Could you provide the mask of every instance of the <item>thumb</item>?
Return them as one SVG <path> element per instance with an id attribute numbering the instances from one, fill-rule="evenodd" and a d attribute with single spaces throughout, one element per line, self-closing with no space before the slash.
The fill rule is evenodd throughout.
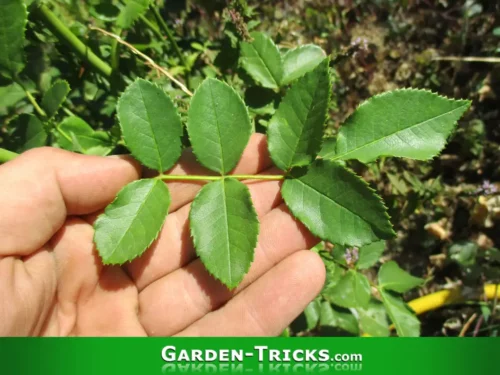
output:
<path id="1" fill-rule="evenodd" d="M 140 177 L 140 168 L 137 163 L 126 157 L 104 157 L 81 155 L 58 149 L 46 147 L 28 151 L 12 161 L 0 166 L 0 205 L 2 212 L 0 219 L 0 257 L 10 255 L 24 256 L 41 247 L 52 237 L 63 224 L 67 216 L 88 214 L 101 209 L 113 200 L 118 191 L 126 184 Z"/>

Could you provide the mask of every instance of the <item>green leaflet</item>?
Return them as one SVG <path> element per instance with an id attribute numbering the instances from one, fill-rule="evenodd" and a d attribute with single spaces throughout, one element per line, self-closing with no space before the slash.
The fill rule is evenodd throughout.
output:
<path id="1" fill-rule="evenodd" d="M 257 244 L 259 225 L 257 215 L 254 209 L 248 188 L 241 182 L 234 179 L 227 178 L 212 182 L 204 186 L 197 195 L 192 204 L 190 214 L 190 226 L 192 235 L 197 253 L 207 269 L 212 275 L 231 289 L 239 284 L 249 269 L 254 257 L 254 250 Z"/>
<path id="2" fill-rule="evenodd" d="M 356 269 L 366 269 L 376 264 L 377 260 L 378 261 L 385 249 L 385 241 L 378 241 L 364 246 L 359 249 L 359 258 L 356 264 Z"/>
<path id="3" fill-rule="evenodd" d="M 347 310 L 336 308 L 326 301 L 322 301 L 321 306 L 320 325 L 323 326 L 337 327 L 342 329 L 355 335 L 358 335 L 359 333 L 358 323 L 354 315 Z"/>
<path id="4" fill-rule="evenodd" d="M 356 309 L 358 313 L 360 327 L 363 332 L 368 334 L 372 336 L 380 337 L 384 337 L 389 336 L 389 325 L 387 319 L 387 315 L 384 307 L 382 303 L 376 300 L 372 299 L 366 308 L 360 308 Z"/>
<path id="5" fill-rule="evenodd" d="M 108 154 L 111 150 L 111 141 L 109 135 L 102 131 L 96 131 L 87 123 L 82 119 L 76 116 L 66 117 L 61 123 L 57 125 L 55 134 L 58 143 L 61 148 L 71 151 L 78 151 L 87 154 L 96 154 L 95 150 L 102 150 L 102 153 L 97 154 Z M 76 142 L 81 149 L 76 149 L 73 137 L 76 139 Z"/>
<path id="6" fill-rule="evenodd" d="M 304 314 L 306 321 L 307 329 L 309 330 L 313 329 L 318 325 L 320 317 L 321 311 L 321 304 L 320 299 L 316 298 L 316 299 L 312 301 L 308 304 L 304 310 Z"/>
<path id="7" fill-rule="evenodd" d="M 134 157 L 147 167 L 163 172 L 171 168 L 181 155 L 182 149 L 181 137 L 183 131 L 180 117 L 173 103 L 163 90 L 154 84 L 142 79 L 137 79 L 127 88 L 118 101 L 117 112 L 125 143 Z"/>
<path id="8" fill-rule="evenodd" d="M 412 89 L 402 89 L 377 95 L 360 105 L 356 111 L 352 114 L 341 128 L 337 138 L 335 149 L 320 153 L 324 158 L 335 160 L 357 159 L 363 162 L 370 162 L 382 156 L 406 157 L 421 160 L 426 160 L 434 157 L 443 149 L 448 138 L 454 129 L 457 121 L 470 106 L 470 101 L 462 100 L 451 100 L 428 91 Z"/>
<path id="9" fill-rule="evenodd" d="M 400 293 L 404 293 L 409 290 L 417 286 L 422 285 L 425 281 L 424 279 L 418 278 L 411 275 L 405 271 L 400 268 L 397 263 L 393 261 L 388 262 L 383 264 L 380 269 L 378 275 L 378 281 L 379 287 L 384 289 L 394 291 Z"/>
<path id="10" fill-rule="evenodd" d="M 252 127 L 245 104 L 233 88 L 218 80 L 209 78 L 200 85 L 193 96 L 188 113 L 187 128 L 193 151 L 201 164 L 214 171 L 225 175 L 234 168 L 239 160 L 247 144 L 252 131 Z"/>
<path id="11" fill-rule="evenodd" d="M 312 233 L 324 240 L 340 245 L 361 246 L 382 239 L 388 239 L 394 236 L 394 232 L 382 200 L 368 185 L 368 184 L 346 168 L 337 163 L 325 160 L 316 160 L 304 174 L 304 168 L 292 170 L 291 174 L 293 178 L 286 179 L 281 190 L 285 202 L 294 216 L 304 223 Z"/>
<path id="12" fill-rule="evenodd" d="M 70 87 L 67 81 L 63 80 L 57 80 L 45 93 L 43 97 L 41 102 L 41 106 L 45 112 L 48 119 L 50 119 L 56 114 L 60 107 L 64 102 L 67 96 L 70 91 Z"/>
<path id="13" fill-rule="evenodd" d="M 15 129 L 10 138 L 9 144 L 9 148 L 14 150 L 19 153 L 20 153 L 33 148 L 45 146 L 47 139 L 47 134 L 41 121 L 36 116 L 29 114 L 21 114 L 10 121 L 9 126 Z"/>
<path id="14" fill-rule="evenodd" d="M 283 70 L 281 56 L 277 47 L 271 38 L 264 33 L 259 32 L 255 32 L 250 35 L 253 39 L 252 43 L 244 42 L 241 43 L 241 64 L 254 80 L 263 86 L 268 88 L 275 89 L 280 86 L 283 74 Z"/>
<path id="15" fill-rule="evenodd" d="M 340 280 L 331 288 L 325 293 L 325 297 L 331 302 L 339 306 L 347 308 L 360 308 L 367 307 L 371 294 L 369 282 L 367 278 L 360 273 L 353 270 L 348 270 Z"/>
<path id="16" fill-rule="evenodd" d="M 319 46 L 311 44 L 306 44 L 290 50 L 283 55 L 283 77 L 280 85 L 285 85 L 302 76 L 306 73 L 312 70 L 325 59 L 326 55 L 324 51 Z"/>
<path id="17" fill-rule="evenodd" d="M 383 303 L 390 318 L 395 327 L 397 332 L 400 337 L 418 337 L 420 334 L 420 322 L 416 316 L 403 301 L 400 297 L 394 295 L 387 291 L 379 289 L 380 294 L 382 298 Z"/>
<path id="18" fill-rule="evenodd" d="M 25 36 L 25 27 L 27 20 L 27 14 L 26 7 L 22 0 L 0 0 L 0 52 L 0 69 L 14 77 L 24 68 L 25 62 L 24 49 L 23 51 Z"/>
<path id="19" fill-rule="evenodd" d="M 272 158 L 276 165 L 283 170 L 287 170 L 294 166 L 300 166 L 309 165 L 315 158 L 321 147 L 323 128 L 327 115 L 328 105 L 330 97 L 331 85 L 328 67 L 328 59 L 324 59 L 313 71 L 308 73 L 293 84 L 286 94 L 279 107 L 269 124 L 268 131 L 269 150 Z"/>
<path id="20" fill-rule="evenodd" d="M 104 264 L 122 264 L 139 256 L 148 248 L 157 237 L 166 218 L 171 199 L 167 186 L 163 181 L 154 179 L 144 179 L 130 183 L 121 190 L 114 201 L 106 207 L 105 212 L 99 216 L 94 225 L 95 230 L 94 241 Z"/>
<path id="21" fill-rule="evenodd" d="M 139 17 L 145 13 L 149 6 L 151 0 L 124 0 L 125 6 L 121 10 L 118 16 L 116 23 L 119 28 L 124 29 L 130 28 Z"/>

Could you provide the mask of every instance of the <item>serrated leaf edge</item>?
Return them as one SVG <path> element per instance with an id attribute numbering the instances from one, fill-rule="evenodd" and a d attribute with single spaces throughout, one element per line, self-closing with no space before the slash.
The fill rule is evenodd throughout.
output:
<path id="1" fill-rule="evenodd" d="M 100 257 L 103 265 L 122 265 L 135 259 L 141 256 L 148 250 L 152 243 L 156 241 L 165 223 L 168 213 L 165 216 L 161 225 L 157 233 L 154 237 L 148 244 L 145 249 L 136 255 L 136 256 L 121 263 L 119 262 L 107 262 L 102 255 L 100 250 L 97 245 L 96 238 L 96 233 L 97 235 L 99 221 L 105 216 L 107 211 L 110 206 L 116 202 L 121 191 L 122 191 L 127 187 L 131 185 L 142 181 L 149 180 L 154 180 L 152 179 L 139 179 L 128 184 L 123 187 L 117 194 L 112 202 L 106 206 L 104 212 L 99 215 L 96 220 L 93 226 L 94 230 L 93 242 Z M 170 200 L 168 207 L 171 203 L 171 197 L 170 192 L 167 186 L 165 186 L 167 190 Z M 164 183 L 160 180 L 156 180 L 155 184 L 158 183 Z M 145 199 L 141 204 L 141 208 L 144 203 Z M 167 213 L 169 208 L 167 207 Z"/>
<path id="2" fill-rule="evenodd" d="M 359 104 L 355 109 L 346 119 L 341 126 L 339 132 L 345 127 L 349 126 L 348 122 L 358 109 L 370 103 L 375 99 L 378 99 L 382 97 L 393 95 L 398 92 L 423 92 L 427 93 L 432 94 L 438 97 L 452 102 L 463 103 L 463 105 L 454 109 L 453 111 L 466 106 L 464 113 L 470 108 L 472 101 L 465 99 L 453 99 L 427 89 L 412 88 L 411 87 L 407 88 L 404 88 L 387 91 L 373 96 Z M 424 161 L 427 160 L 432 160 L 440 155 L 457 126 L 458 122 L 459 121 L 455 121 L 453 125 L 453 129 L 444 144 L 440 151 L 435 155 L 433 157 L 420 159 L 404 157 L 406 159 L 411 159 Z M 355 158 L 351 159 L 340 159 L 337 152 L 334 158 L 323 157 L 323 159 L 333 161 L 340 160 L 359 160 Z M 378 157 L 390 157 L 403 158 L 403 157 L 388 155 L 381 155 Z M 365 164 L 372 162 L 378 159 L 378 158 L 366 162 Z M 328 137 L 331 138 L 337 139 L 338 135 L 335 137 Z"/>
<path id="3" fill-rule="evenodd" d="M 286 57 L 289 53 L 299 51 L 303 49 L 308 48 L 312 46 L 319 48 L 323 53 L 324 58 L 328 58 L 330 60 L 324 49 L 317 45 L 312 43 L 308 43 L 308 44 L 301 45 L 290 49 L 281 55 L 282 57 L 282 63 L 283 65 Z M 307 72 L 306 72 L 300 76 L 288 82 L 283 82 L 284 78 L 283 76 L 282 78 L 282 82 L 280 82 L 280 85 L 289 85 L 293 83 L 297 80 L 301 78 L 306 74 L 311 72 L 312 70 Z M 331 75 L 329 70 L 328 71 L 331 80 Z M 322 63 L 324 61 L 322 60 L 318 65 Z M 331 95 L 331 89 L 330 91 L 330 97 Z M 313 69 L 314 70 L 317 66 Z"/>
<path id="4" fill-rule="evenodd" d="M 220 82 L 230 88 L 238 98 L 242 104 L 245 110 L 245 113 L 248 119 L 251 126 L 248 133 L 248 138 L 247 143 L 240 157 L 240 159 L 249 141 L 252 134 L 252 130 L 253 126 L 251 117 L 250 117 L 248 108 L 244 101 L 237 91 L 230 85 L 223 81 L 216 78 L 206 78 L 198 87 L 198 88 L 207 81 L 216 81 Z M 214 172 L 218 173 L 222 176 L 230 176 L 231 171 L 236 167 L 236 165 L 226 174 L 219 170 L 215 170 L 209 167 L 202 161 L 198 157 L 193 147 L 191 147 L 194 156 L 198 163 L 199 163 L 208 169 Z M 192 141 L 188 126 L 186 124 L 186 132 L 191 145 L 192 145 Z M 187 124 L 189 124 L 189 110 L 191 107 L 191 102 L 190 100 L 188 111 L 187 120 Z M 196 95 L 196 90 L 194 95 Z"/>
<path id="5" fill-rule="evenodd" d="M 338 165 L 341 167 L 364 184 L 367 189 L 372 193 L 382 206 L 384 218 L 390 223 L 391 231 L 391 235 L 395 238 L 396 233 L 391 222 L 391 218 L 388 212 L 388 208 L 382 198 L 377 191 L 370 187 L 370 186 L 367 182 L 352 171 L 351 169 L 344 166 L 340 163 L 336 161 L 328 161 Z M 290 213 L 297 219 L 315 236 L 325 241 L 329 241 L 329 240 L 320 236 L 317 231 L 306 224 L 299 216 L 294 214 L 291 208 L 290 208 L 285 199 L 285 203 L 288 208 Z M 358 246 L 365 246 L 381 240 L 386 240 L 389 238 L 379 238 L 369 242 L 368 242 Z M 333 241 L 333 243 L 343 246 L 355 246 L 355 245 L 339 241 Z"/>
<path id="6" fill-rule="evenodd" d="M 200 259 L 204 266 L 206 271 L 215 279 L 219 281 L 224 285 L 230 290 L 234 289 L 240 284 L 243 279 L 235 281 L 234 283 L 227 284 L 216 275 L 209 270 L 205 265 L 205 263 L 203 259 L 198 252 L 198 241 L 192 230 L 190 224 L 190 236 L 192 239 L 196 254 L 200 257 Z M 257 248 L 258 243 L 258 239 L 260 232 L 260 222 L 252 200 L 250 192 L 247 185 L 240 182 L 241 181 L 236 180 L 246 187 L 246 192 L 251 203 L 251 207 L 252 211 L 257 219 L 257 223 L 256 244 L 252 252 L 251 260 L 247 272 L 243 275 L 246 276 L 255 260 L 255 252 Z M 191 215 L 193 207 L 198 205 L 197 199 L 203 188 L 209 184 L 205 184 L 198 192 L 193 200 L 191 204 L 189 215 L 189 220 L 191 224 Z"/>
<path id="7" fill-rule="evenodd" d="M 330 105 L 332 94 L 332 78 L 331 73 L 329 67 L 329 58 L 325 57 L 314 69 L 306 73 L 299 78 L 295 79 L 291 87 L 287 91 L 287 92 L 281 101 L 280 104 L 272 117 L 269 122 L 269 126 L 275 117 L 276 119 L 284 121 L 288 125 L 288 121 L 284 118 L 279 116 L 279 108 L 285 99 L 289 91 L 292 90 L 294 85 L 297 84 L 308 75 L 312 75 L 318 67 L 322 64 L 327 60 L 326 65 L 326 72 L 329 90 L 328 91 L 326 101 L 327 104 L 324 118 L 322 122 L 323 127 L 329 116 L 328 107 Z M 323 145 L 323 137 L 319 143 L 316 150 L 315 149 L 313 153 L 312 160 L 313 162 L 317 157 Z M 268 147 L 270 156 L 274 164 L 277 166 L 282 163 L 277 161 L 273 155 L 274 153 L 271 151 L 272 147 L 272 142 L 268 142 Z M 304 164 L 293 164 L 293 160 L 293 156 L 291 162 L 292 164 L 288 168 L 304 166 Z"/>
<path id="8" fill-rule="evenodd" d="M 276 79 L 268 67 L 264 64 L 269 73 L 276 85 L 271 87 L 272 86 L 262 84 L 256 77 L 248 68 L 248 64 L 245 58 L 240 55 L 239 61 L 241 65 L 244 69 L 254 80 L 256 82 L 263 87 L 271 89 L 278 89 L 281 85 L 281 81 L 283 77 L 280 77 L 279 81 L 276 81 Z M 280 62 L 283 69 L 283 57 L 274 41 L 267 33 L 261 32 L 255 32 L 251 34 L 258 33 L 264 35 L 268 39 L 269 39 L 276 50 L 280 57 Z M 251 46 L 253 42 L 241 42 L 247 44 Z M 254 47 L 253 47 L 261 59 L 263 60 L 261 56 Z"/>
<path id="9" fill-rule="evenodd" d="M 54 113 L 49 117 L 47 117 L 47 120 L 51 120 L 57 113 L 63 104 L 66 100 L 71 90 L 71 88 L 67 80 L 61 79 L 56 79 L 48 89 L 47 89 L 42 97 L 42 102 L 43 104 L 43 99 L 48 92 L 61 82 L 65 85 L 67 89 L 67 93 L 63 96 L 60 103 Z"/>
<path id="10" fill-rule="evenodd" d="M 142 78 L 137 78 L 121 93 L 117 101 L 116 108 L 116 117 L 122 134 L 123 134 L 123 130 L 121 122 L 118 114 L 120 110 L 121 100 L 123 96 L 129 87 L 133 84 L 139 81 L 143 81 L 154 86 L 163 92 L 168 99 L 172 104 L 175 110 L 175 115 L 178 119 L 180 124 L 184 128 L 181 117 L 178 110 L 178 107 L 168 94 L 156 83 L 147 80 Z M 158 155 L 159 163 L 161 171 L 158 171 L 161 173 L 175 165 L 181 156 L 183 147 L 181 142 L 180 146 L 181 150 L 179 156 L 175 162 L 169 168 L 165 168 L 162 164 L 160 151 L 158 147 Z M 137 154 L 128 147 L 125 138 L 125 145 L 132 155 L 136 160 L 140 161 L 140 159 Z M 156 169 L 151 166 L 145 165 L 141 160 L 141 165 L 142 164 L 149 168 Z"/>

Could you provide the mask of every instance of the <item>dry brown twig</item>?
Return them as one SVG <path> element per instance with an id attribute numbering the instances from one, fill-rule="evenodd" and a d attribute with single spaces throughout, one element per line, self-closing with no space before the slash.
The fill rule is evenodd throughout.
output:
<path id="1" fill-rule="evenodd" d="M 119 43 L 125 46 L 135 54 L 139 56 L 145 60 L 145 64 L 150 66 L 156 70 L 157 72 L 161 73 L 167 77 L 177 85 L 178 85 L 180 89 L 188 95 L 193 97 L 193 94 L 183 83 L 178 80 L 170 73 L 165 69 L 156 63 L 148 56 L 144 54 L 138 50 L 132 45 L 124 40 L 119 36 L 101 28 L 90 25 L 89 29 L 93 30 L 98 31 L 114 39 Z"/>

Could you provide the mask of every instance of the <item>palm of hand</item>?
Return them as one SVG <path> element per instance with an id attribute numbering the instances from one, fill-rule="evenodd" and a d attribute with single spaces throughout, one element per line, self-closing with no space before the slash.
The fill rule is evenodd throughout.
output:
<path id="1" fill-rule="evenodd" d="M 189 234 L 188 217 L 190 203 L 202 185 L 195 183 L 169 182 L 172 199 L 170 212 L 158 239 L 143 256 L 124 266 L 103 266 L 94 248 L 92 224 L 99 212 L 112 200 L 119 189 L 140 175 L 136 165 L 125 159 L 82 156 L 54 149 L 38 149 L 26 154 L 0 168 L 0 205 L 4 210 L 0 223 L 0 297 L 3 305 L 0 311 L 0 335 L 78 335 L 91 336 L 114 335 L 276 335 L 294 319 L 321 289 L 324 281 L 324 268 L 317 254 L 304 250 L 314 245 L 315 240 L 305 228 L 291 217 L 281 200 L 278 181 L 255 182 L 248 185 L 262 226 L 254 262 L 249 273 L 238 288 L 231 291 L 210 276 L 196 256 Z M 235 172 L 247 174 L 266 173 L 271 166 L 264 137 L 254 134 Z M 173 174 L 195 174 L 203 173 L 191 154 L 185 153 L 176 167 L 172 170 Z"/>

